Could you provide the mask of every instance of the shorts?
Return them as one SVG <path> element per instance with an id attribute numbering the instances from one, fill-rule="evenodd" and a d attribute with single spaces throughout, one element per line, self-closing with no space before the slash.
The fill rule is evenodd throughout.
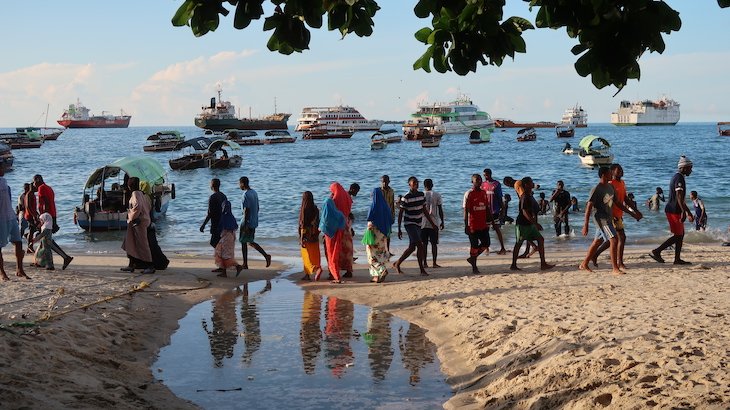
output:
<path id="1" fill-rule="evenodd" d="M 438 244 L 439 242 L 439 233 L 437 229 L 429 228 L 422 228 L 421 231 L 421 240 L 424 244 L 429 242 L 433 244 Z"/>
<path id="2" fill-rule="evenodd" d="M 11 218 L 4 222 L 0 222 L 0 247 L 4 247 L 9 242 L 16 243 L 21 242 L 21 238 L 18 223 L 16 218 Z"/>
<path id="3" fill-rule="evenodd" d="M 242 226 L 240 228 L 239 239 L 240 243 L 244 244 L 247 243 L 253 243 L 255 240 L 255 228 L 250 228 Z"/>
<path id="4" fill-rule="evenodd" d="M 522 241 L 527 240 L 529 241 L 536 240 L 542 237 L 538 230 L 536 226 L 531 224 L 529 225 L 521 225 L 517 224 L 515 228 L 516 235 L 517 241 Z"/>
<path id="5" fill-rule="evenodd" d="M 476 254 L 479 250 L 483 250 L 489 248 L 490 244 L 489 229 L 484 229 L 469 233 L 468 236 L 470 243 L 471 252 L 469 253 L 472 255 Z"/>
<path id="6" fill-rule="evenodd" d="M 624 226 L 623 219 L 622 217 L 614 217 L 613 220 L 613 224 L 615 229 L 618 231 L 624 230 Z"/>
<path id="7" fill-rule="evenodd" d="M 616 229 L 613 224 L 613 219 L 596 218 L 596 223 L 597 227 L 595 235 L 595 240 L 602 239 L 607 241 L 617 236 Z"/>
<path id="8" fill-rule="evenodd" d="M 405 225 L 405 229 L 407 233 L 409 240 L 409 246 L 416 246 L 422 243 L 421 236 L 421 226 L 413 224 L 408 224 L 410 225 Z"/>
<path id="9" fill-rule="evenodd" d="M 674 235 L 684 235 L 684 224 L 682 220 L 682 214 L 666 213 L 666 216 L 669 223 L 670 232 Z"/>

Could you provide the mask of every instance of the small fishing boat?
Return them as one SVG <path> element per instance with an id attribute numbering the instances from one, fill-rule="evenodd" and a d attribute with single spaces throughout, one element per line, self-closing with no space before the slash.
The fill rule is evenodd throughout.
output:
<path id="1" fill-rule="evenodd" d="M 535 129 L 531 127 L 527 127 L 529 128 L 524 128 L 519 130 L 517 134 L 517 141 L 520 142 L 534 141 L 537 139 L 537 135 Z"/>
<path id="2" fill-rule="evenodd" d="M 489 131 L 475 129 L 470 132 L 469 137 L 469 143 L 474 144 L 478 144 L 483 143 L 490 142 L 491 138 Z"/>
<path id="3" fill-rule="evenodd" d="M 326 139 L 346 139 L 351 138 L 354 133 L 354 130 L 348 129 L 329 129 L 321 127 L 313 127 L 304 131 L 303 139 L 311 140 Z"/>
<path id="4" fill-rule="evenodd" d="M 10 145 L 0 142 L 0 161 L 1 161 L 5 171 L 6 172 L 12 171 L 14 161 L 14 157 L 12 153 Z"/>
<path id="5" fill-rule="evenodd" d="M 424 138 L 420 140 L 422 149 L 423 148 L 432 148 L 439 147 L 441 139 L 441 137 L 427 137 L 429 138 Z"/>
<path id="6" fill-rule="evenodd" d="M 594 166 L 609 165 L 613 163 L 614 156 L 610 151 L 610 143 L 605 139 L 601 137 L 593 135 L 588 135 L 581 140 L 579 144 L 580 148 L 579 155 L 582 164 L 588 166 Z"/>
<path id="7" fill-rule="evenodd" d="M 563 154 L 570 155 L 574 154 L 574 150 L 570 144 L 571 143 L 566 143 L 562 151 Z"/>
<path id="8" fill-rule="evenodd" d="M 265 132 L 264 136 L 270 137 L 263 140 L 265 144 L 295 143 L 297 137 L 292 137 L 287 130 L 270 130 Z"/>
<path id="9" fill-rule="evenodd" d="M 238 155 L 229 156 L 225 148 L 228 147 L 233 150 L 237 150 L 240 149 L 240 145 L 235 142 L 228 140 L 213 140 L 209 145 L 208 150 L 211 155 L 206 158 L 206 164 L 208 168 L 215 169 L 219 169 L 236 168 L 242 166 L 242 157 Z M 222 155 L 217 155 L 219 151 Z"/>
<path id="10" fill-rule="evenodd" d="M 179 158 L 170 159 L 169 162 L 170 168 L 174 170 L 188 170 L 208 167 L 208 159 L 214 155 L 208 150 L 213 140 L 205 137 L 198 137 L 181 142 L 175 147 L 175 150 L 189 149 L 187 150 L 189 151 Z"/>
<path id="11" fill-rule="evenodd" d="M 730 122 L 718 122 L 717 124 L 718 128 L 718 132 L 719 136 L 730 136 Z"/>
<path id="12" fill-rule="evenodd" d="M 165 131 L 160 131 L 147 137 L 147 141 L 151 143 L 142 147 L 145 152 L 154 152 L 173 151 L 180 142 L 184 141 L 184 136 L 179 131 L 171 130 L 163 130 Z"/>
<path id="13" fill-rule="evenodd" d="M 388 129 L 384 130 L 381 130 L 377 132 L 381 135 L 380 139 L 389 144 L 394 143 L 398 143 L 402 142 L 402 135 L 400 135 L 396 129 Z"/>
<path id="14" fill-rule="evenodd" d="M 63 132 L 66 128 L 52 127 L 19 127 L 15 129 L 17 133 L 37 132 L 40 136 L 43 141 L 56 140 Z"/>
<path id="15" fill-rule="evenodd" d="M 403 130 L 406 140 L 420 140 L 435 137 L 442 137 L 445 133 L 443 128 L 430 121 L 422 119 L 419 119 L 417 122 L 413 123 L 404 124 Z"/>
<path id="16" fill-rule="evenodd" d="M 258 134 L 256 131 L 246 130 L 228 129 L 223 132 L 224 138 L 227 140 L 232 141 L 242 146 L 264 145 L 264 139 L 260 138 L 252 138 L 258 136 Z"/>
<path id="17" fill-rule="evenodd" d="M 0 133 L 0 142 L 6 143 L 13 149 L 40 148 L 43 144 L 43 140 L 38 132 L 34 131 L 26 131 L 28 132 L 17 133 Z"/>
<path id="18" fill-rule="evenodd" d="M 382 132 L 379 131 L 374 133 L 371 137 L 370 144 L 370 149 L 373 150 L 381 150 L 385 148 L 386 148 L 388 143 L 385 141 L 384 136 Z"/>
<path id="19" fill-rule="evenodd" d="M 575 133 L 575 129 L 573 125 L 571 124 L 559 124 L 559 125 L 555 127 L 556 135 L 559 138 L 566 138 L 573 137 Z"/>
<path id="20" fill-rule="evenodd" d="M 166 173 L 159 162 L 149 157 L 125 157 L 97 169 L 91 173 L 83 188 L 82 205 L 74 209 L 74 222 L 80 227 L 86 230 L 121 230 L 127 228 L 127 208 L 129 198 L 125 196 L 124 184 L 129 176 L 139 178 L 141 184 L 149 188 L 144 192 L 152 198 L 152 216 L 153 220 L 166 213 L 170 200 L 175 199 L 175 184 L 170 184 L 166 177 Z"/>

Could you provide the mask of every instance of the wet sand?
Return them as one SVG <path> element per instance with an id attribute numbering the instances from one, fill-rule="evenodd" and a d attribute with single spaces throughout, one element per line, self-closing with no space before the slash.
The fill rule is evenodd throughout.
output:
<path id="1" fill-rule="evenodd" d="M 370 284 L 366 269 L 361 264 L 353 279 L 342 285 L 301 282 L 306 290 L 344 298 L 389 312 L 428 329 L 428 337 L 436 343 L 445 374 L 457 393 L 444 405 L 448 408 L 602 408 L 641 408 L 646 407 L 727 408 L 730 403 L 730 373 L 728 369 L 730 338 L 729 247 L 686 245 L 682 257 L 696 263 L 688 267 L 656 264 L 643 250 L 627 251 L 628 275 L 612 276 L 608 260 L 600 259 L 600 268 L 593 273 L 577 271 L 582 252 L 548 253 L 548 260 L 559 265 L 553 270 L 540 273 L 536 257 L 518 262 L 524 271 L 516 273 L 508 271 L 508 257 L 493 254 L 479 259 L 480 275 L 471 275 L 465 260 L 440 261 L 444 268 L 430 269 L 431 277 L 420 277 L 413 259 L 403 264 L 405 276 L 391 271 L 385 284 Z M 192 305 L 221 293 L 246 280 L 273 278 L 283 270 L 280 264 L 264 270 L 263 261 L 255 260 L 240 278 L 216 278 L 210 258 L 170 254 L 172 261 L 170 269 L 155 275 L 124 274 L 117 269 L 127 263 L 123 257 L 93 256 L 76 258 L 68 270 L 49 272 L 27 268 L 32 281 L 20 281 L 13 276 L 14 264 L 6 259 L 6 270 L 13 280 L 0 283 L 0 382 L 0 402 L 12 408 L 44 407 L 57 408 L 195 408 L 156 381 L 150 368 L 159 349 L 167 343 L 179 320 Z M 142 290 L 128 293 L 143 282 L 151 284 Z M 10 327 L 27 322 L 37 322 L 38 326 Z"/>

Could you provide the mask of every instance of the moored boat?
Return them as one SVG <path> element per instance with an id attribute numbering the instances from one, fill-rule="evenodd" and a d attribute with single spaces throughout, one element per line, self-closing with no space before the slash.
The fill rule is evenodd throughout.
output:
<path id="1" fill-rule="evenodd" d="M 223 135 L 225 135 L 225 139 L 235 142 L 242 146 L 264 145 L 264 139 L 260 138 L 253 138 L 258 136 L 258 132 L 249 130 L 243 130 L 231 129 L 223 131 Z"/>
<path id="2" fill-rule="evenodd" d="M 419 105 L 417 112 L 411 114 L 412 119 L 404 123 L 403 128 L 404 134 L 408 133 L 410 129 L 415 129 L 420 127 L 424 122 L 432 125 L 436 128 L 440 130 L 442 134 L 467 133 L 474 129 L 485 129 L 492 131 L 494 127 L 494 122 L 488 113 L 479 110 L 479 107 L 473 103 L 471 99 L 464 95 L 459 95 L 456 100 L 446 103 L 424 104 Z"/>
<path id="3" fill-rule="evenodd" d="M 582 165 L 591 166 L 609 165 L 613 163 L 614 156 L 610 151 L 610 143 L 604 138 L 594 135 L 589 135 L 580 140 L 579 144 L 580 148 L 579 155 Z"/>
<path id="4" fill-rule="evenodd" d="M 43 141 L 56 140 L 62 134 L 65 129 L 64 128 L 50 127 L 18 127 L 15 132 L 20 133 L 37 132 L 40 136 Z"/>
<path id="5" fill-rule="evenodd" d="M 229 156 L 227 151 L 224 149 L 227 147 L 233 150 L 240 150 L 240 145 L 235 142 L 228 140 L 213 140 L 209 145 L 208 150 L 211 154 L 206 160 L 207 167 L 213 169 L 219 169 L 236 168 L 242 166 L 242 157 L 239 155 L 235 155 Z M 219 151 L 222 155 L 217 155 Z"/>
<path id="6" fill-rule="evenodd" d="M 531 127 L 527 128 L 524 128 L 519 130 L 517 134 L 517 141 L 520 142 L 535 141 L 537 138 L 537 134 L 535 129 Z"/>
<path id="7" fill-rule="evenodd" d="M 4 168 L 5 172 L 12 171 L 14 162 L 14 157 L 12 153 L 10 145 L 0 142 L 0 162 Z"/>
<path id="8" fill-rule="evenodd" d="M 439 147 L 441 141 L 441 137 L 428 137 L 420 140 L 421 147 L 424 148 L 432 148 Z"/>
<path id="9" fill-rule="evenodd" d="M 383 133 L 384 132 L 379 131 L 374 133 L 373 133 L 370 140 L 370 149 L 373 150 L 381 150 L 386 148 L 388 143 L 385 141 L 385 137 Z"/>
<path id="10" fill-rule="evenodd" d="M 291 114 L 287 113 L 278 113 L 275 105 L 275 113 L 261 118 L 237 118 L 235 106 L 228 101 L 223 101 L 221 97 L 222 88 L 218 87 L 217 92 L 219 98 L 212 97 L 208 106 L 203 106 L 201 112 L 195 117 L 194 122 L 197 127 L 209 130 L 216 130 L 220 131 L 228 129 L 249 130 L 282 129 L 287 129 L 287 122 Z"/>
<path id="11" fill-rule="evenodd" d="M 680 104 L 674 100 L 665 97 L 655 100 L 647 100 L 631 102 L 626 100 L 620 102 L 620 106 L 617 112 L 611 113 L 611 123 L 618 126 L 640 126 L 663 125 L 676 125 L 680 118 Z"/>
<path id="12" fill-rule="evenodd" d="M 717 124 L 718 130 L 718 134 L 721 136 L 730 136 L 730 122 L 718 122 Z"/>
<path id="13" fill-rule="evenodd" d="M 204 168 L 208 166 L 208 160 L 212 155 L 208 150 L 212 141 L 211 139 L 204 137 L 199 137 L 181 142 L 177 145 L 175 150 L 189 149 L 189 152 L 184 152 L 181 157 L 170 159 L 169 164 L 170 168 L 174 170 L 189 170 L 193 169 Z"/>
<path id="14" fill-rule="evenodd" d="M 354 130 L 334 129 L 314 128 L 310 128 L 304 132 L 303 139 L 311 140 L 328 139 L 346 139 L 351 138 L 354 133 Z"/>
<path id="15" fill-rule="evenodd" d="M 331 107 L 304 107 L 297 121 L 297 125 L 294 131 L 305 131 L 316 128 L 330 130 L 350 129 L 354 131 L 376 131 L 383 125 L 384 121 L 378 120 L 367 120 L 358 110 L 351 106 L 344 106 L 340 105 Z"/>
<path id="16" fill-rule="evenodd" d="M 43 145 L 43 141 L 39 133 L 32 131 L 26 131 L 28 132 L 16 133 L 0 133 L 0 142 L 7 144 L 13 149 L 18 149 L 39 148 Z"/>
<path id="17" fill-rule="evenodd" d="M 97 169 L 91 173 L 83 188 L 82 205 L 74 209 L 74 221 L 84 230 L 118 230 L 127 228 L 127 203 L 129 199 L 125 197 L 124 183 L 128 177 L 137 177 L 149 187 L 149 191 L 145 192 L 151 199 L 153 220 L 166 213 L 170 200 L 175 199 L 175 185 L 168 182 L 164 168 L 155 160 L 147 157 L 125 157 Z"/>
<path id="18" fill-rule="evenodd" d="M 575 106 L 570 108 L 566 109 L 561 119 L 561 124 L 569 124 L 576 128 L 580 128 L 587 127 L 587 112 L 580 105 L 576 104 Z"/>
<path id="19" fill-rule="evenodd" d="M 404 136 L 406 140 L 419 140 L 434 137 L 442 137 L 444 133 L 443 129 L 435 124 L 433 121 L 426 119 L 420 119 L 416 122 L 406 123 L 403 126 Z"/>
<path id="20" fill-rule="evenodd" d="M 507 119 L 500 118 L 494 120 L 495 128 L 550 128 L 554 127 L 559 124 L 553 122 L 546 121 L 530 122 L 524 122 L 526 123 L 517 122 Z"/>
<path id="21" fill-rule="evenodd" d="M 87 108 L 77 98 L 77 103 L 69 105 L 57 122 L 60 125 L 66 128 L 128 128 L 132 116 L 126 114 L 122 111 L 120 115 L 114 115 L 104 111 L 99 115 L 90 115 L 90 110 Z"/>
<path id="22" fill-rule="evenodd" d="M 145 152 L 156 152 L 171 151 L 175 150 L 178 144 L 184 140 L 184 136 L 179 131 L 173 130 L 163 130 L 165 131 L 160 131 L 147 137 L 147 141 L 151 143 L 142 147 Z"/>
<path id="23" fill-rule="evenodd" d="M 568 124 L 564 123 L 559 125 L 555 127 L 556 135 L 559 138 L 569 138 L 574 136 L 575 132 L 574 126 L 572 124 Z"/>
<path id="24" fill-rule="evenodd" d="M 264 135 L 268 137 L 263 140 L 265 144 L 295 143 L 296 137 L 291 136 L 287 130 L 269 130 L 271 131 L 266 131 Z"/>
<path id="25" fill-rule="evenodd" d="M 471 130 L 469 137 L 469 143 L 476 144 L 490 142 L 491 136 L 489 132 L 485 130 Z"/>

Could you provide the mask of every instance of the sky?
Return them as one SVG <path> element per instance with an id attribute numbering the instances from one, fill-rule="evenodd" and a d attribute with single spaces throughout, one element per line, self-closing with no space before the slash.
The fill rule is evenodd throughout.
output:
<path id="1" fill-rule="evenodd" d="M 464 76 L 412 70 L 412 64 L 426 49 L 412 34 L 429 23 L 413 14 L 414 1 L 381 0 L 372 37 L 360 38 L 351 34 L 342 39 L 338 31 L 313 30 L 309 50 L 287 56 L 268 51 L 266 44 L 271 32 L 262 31 L 263 19 L 242 30 L 233 29 L 232 12 L 221 20 L 218 30 L 196 39 L 188 27 L 173 27 L 170 21 L 182 0 L 131 0 L 120 2 L 38 0 L 34 2 L 8 2 L 3 5 L 4 35 L 0 65 L 0 128 L 45 124 L 45 107 L 49 106 L 48 125 L 52 127 L 68 105 L 79 100 L 95 114 L 106 111 L 118 114 L 121 109 L 132 116 L 131 126 L 188 126 L 221 85 L 224 100 L 230 100 L 244 116 L 262 116 L 277 111 L 293 113 L 289 124 L 293 124 L 304 106 L 352 105 L 369 119 L 404 120 L 422 103 L 447 102 L 464 93 L 494 118 L 508 118 L 517 121 L 559 121 L 564 110 L 579 103 L 588 113 L 590 123 L 607 123 L 621 100 L 653 99 L 666 95 L 681 103 L 681 122 L 730 121 L 730 106 L 724 97 L 730 94 L 730 83 L 726 75 L 730 62 L 730 47 L 724 29 L 730 16 L 730 9 L 720 9 L 714 0 L 671 0 L 667 3 L 680 13 L 683 24 L 680 31 L 664 37 L 667 47 L 663 54 L 647 53 L 641 58 L 641 81 L 632 81 L 615 97 L 616 88 L 594 89 L 589 77 L 580 77 L 573 68 L 576 57 L 569 52 L 575 42 L 562 30 L 540 29 L 526 31 L 527 53 L 506 60 L 501 67 L 479 66 L 477 72 Z M 530 11 L 527 2 L 510 0 L 504 16 L 518 15 L 534 22 L 535 11 Z M 273 6 L 267 1 L 265 11 L 269 13 Z"/>

